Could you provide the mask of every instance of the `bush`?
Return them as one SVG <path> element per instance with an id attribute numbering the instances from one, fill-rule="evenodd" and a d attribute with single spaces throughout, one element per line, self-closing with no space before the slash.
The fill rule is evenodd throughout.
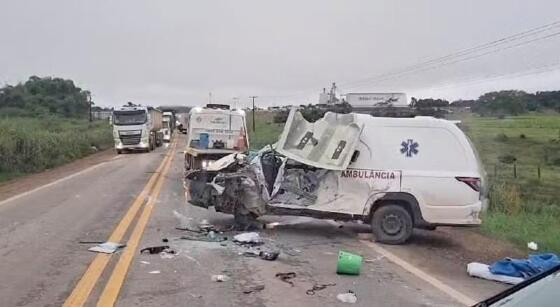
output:
<path id="1" fill-rule="evenodd" d="M 490 203 L 490 210 L 496 212 L 500 212 L 505 213 L 509 215 L 514 215 L 520 213 L 522 210 L 522 202 L 521 195 L 519 187 L 515 184 L 502 182 L 495 184 L 491 186 L 489 195 Z"/>
<path id="2" fill-rule="evenodd" d="M 289 113 L 288 111 L 278 111 L 280 112 L 276 112 L 273 117 L 273 122 L 276 123 L 285 123 L 287 120 Z"/>
<path id="3" fill-rule="evenodd" d="M 526 135 L 524 134 L 520 134 L 519 138 L 520 136 L 520 139 L 526 139 Z"/>
<path id="4" fill-rule="evenodd" d="M 496 141 L 502 142 L 506 142 L 510 139 L 509 138 L 506 134 L 502 133 L 498 134 L 495 138 Z"/>

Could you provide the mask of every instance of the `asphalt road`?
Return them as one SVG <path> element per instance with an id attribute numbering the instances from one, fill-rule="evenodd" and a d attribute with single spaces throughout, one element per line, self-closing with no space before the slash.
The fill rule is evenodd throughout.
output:
<path id="1" fill-rule="evenodd" d="M 229 240 L 222 243 L 179 239 L 189 233 L 175 229 L 186 221 L 196 224 L 204 220 L 220 228 L 232 226 L 232 217 L 185 204 L 182 183 L 184 141 L 179 137 L 177 147 L 161 148 L 149 153 L 114 156 L 66 180 L 57 181 L 44 188 L 3 201 L 0 194 L 0 306 L 43 306 L 111 304 L 124 306 L 338 306 L 337 294 L 353 291 L 358 299 L 355 306 L 461 306 L 484 298 L 505 288 L 501 285 L 465 276 L 463 261 L 458 261 L 443 251 L 456 246 L 438 237 L 440 248 L 429 243 L 430 239 L 416 239 L 411 246 L 385 247 L 367 241 L 368 226 L 347 224 L 294 217 L 265 217 L 262 221 L 281 223 L 277 227 L 259 232 L 265 241 L 264 249 L 280 249 L 281 255 L 275 262 L 242 255 L 246 249 L 231 243 L 232 232 L 224 232 Z M 337 254 L 340 249 L 363 255 L 366 260 L 360 276 L 344 276 L 335 274 Z M 79 241 L 103 241 L 117 237 L 120 232 L 123 238 L 118 240 L 128 245 L 122 252 L 108 256 L 86 251 L 93 244 L 84 244 Z M 175 255 L 139 254 L 142 247 L 166 244 L 176 251 Z M 276 278 L 276 273 L 296 272 L 293 286 Z M 320 284 L 334 284 L 310 296 L 305 291 Z M 210 277 L 215 274 L 228 275 L 229 281 L 215 283 Z M 249 293 L 243 293 L 256 286 L 264 289 Z M 420 269 L 412 270 L 401 262 Z M 416 237 L 431 236 L 420 233 Z"/>

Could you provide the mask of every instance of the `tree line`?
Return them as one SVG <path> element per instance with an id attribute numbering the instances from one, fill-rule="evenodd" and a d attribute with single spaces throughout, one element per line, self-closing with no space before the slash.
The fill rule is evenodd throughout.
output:
<path id="1" fill-rule="evenodd" d="M 457 100 L 452 102 L 442 99 L 427 98 L 423 99 L 411 98 L 411 106 L 418 109 L 431 108 L 459 107 L 470 108 L 472 112 L 485 116 L 516 115 L 522 114 L 531 111 L 555 111 L 560 112 L 560 91 L 542 91 L 534 93 L 535 94 L 517 90 L 504 90 L 486 93 L 474 100 Z"/>
<path id="2" fill-rule="evenodd" d="M 77 87 L 72 80 L 59 78 L 31 76 L 26 82 L 15 85 L 6 85 L 0 89 L 0 115 L 7 116 L 21 116 L 32 117 L 50 115 L 56 115 L 65 117 L 82 118 L 88 116 L 90 96 L 90 92 Z"/>

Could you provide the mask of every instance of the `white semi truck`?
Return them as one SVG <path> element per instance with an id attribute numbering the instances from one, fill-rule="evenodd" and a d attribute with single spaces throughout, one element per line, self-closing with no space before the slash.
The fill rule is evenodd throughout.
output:
<path id="1" fill-rule="evenodd" d="M 170 142 L 170 141 L 172 137 L 175 125 L 175 117 L 173 113 L 173 112 L 172 112 L 167 111 L 163 112 L 163 130 L 162 128 L 163 134 L 163 141 L 166 142 Z"/>
<path id="2" fill-rule="evenodd" d="M 140 150 L 146 152 L 150 151 L 161 145 L 163 141 L 162 122 L 162 112 L 151 107 L 139 106 L 124 106 L 116 109 L 113 113 L 113 135 L 117 152 L 119 154 L 126 150 Z"/>
<path id="3" fill-rule="evenodd" d="M 192 169 L 206 169 L 212 162 L 232 153 L 244 153 L 248 151 L 249 147 L 246 123 L 245 112 L 241 110 L 230 110 L 228 105 L 224 105 L 210 104 L 205 107 L 196 107 L 191 109 L 186 120 L 187 126 L 187 146 L 185 152 L 185 166 L 187 170 Z"/>

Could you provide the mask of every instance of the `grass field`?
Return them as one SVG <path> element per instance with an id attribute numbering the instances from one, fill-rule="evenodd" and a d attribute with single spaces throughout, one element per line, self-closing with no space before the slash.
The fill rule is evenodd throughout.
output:
<path id="1" fill-rule="evenodd" d="M 85 156 L 95 151 L 92 146 L 100 150 L 111 147 L 113 143 L 111 126 L 105 121 L 101 121 L 90 123 L 86 120 L 54 118 L 26 118 L 13 117 L 9 118 L 0 118 L 0 182 L 14 178 L 21 175 L 37 172 L 60 165 Z"/>
<path id="2" fill-rule="evenodd" d="M 266 111 L 261 111 L 256 113 L 255 130 L 254 132 L 252 127 L 252 116 L 251 112 L 247 113 L 247 126 L 249 131 L 250 150 L 258 150 L 262 148 L 267 145 L 275 143 L 282 131 L 284 124 L 273 123 L 273 113 Z"/>
<path id="3" fill-rule="evenodd" d="M 483 219 L 482 231 L 491 236 L 510 241 L 521 247 L 526 246 L 527 242 L 534 241 L 538 243 L 540 251 L 560 252 L 560 115 L 537 115 L 500 118 L 482 118 L 469 115 L 459 117 L 462 121 L 461 127 L 469 136 L 477 149 L 488 175 L 490 206 Z M 274 124 L 272 120 L 273 114 L 269 112 L 258 112 L 256 122 L 256 131 L 252 132 L 252 123 L 250 114 L 248 114 L 248 124 L 252 149 L 259 149 L 266 145 L 276 141 L 283 128 L 283 124 Z M 515 158 L 516 177 L 514 175 L 514 163 L 501 163 L 499 158 L 510 155 Z M 538 173 L 540 168 L 540 180 Z"/>
<path id="4" fill-rule="evenodd" d="M 541 251 L 560 252 L 560 116 L 534 114 L 530 116 L 507 117 L 502 119 L 496 118 L 483 118 L 470 116 L 462 118 L 463 127 L 477 148 L 488 174 L 490 203 L 489 211 L 485 214 L 482 229 L 487 234 L 511 241 L 522 247 L 531 241 L 537 242 Z M 504 163 L 499 160 L 506 156 L 515 158 L 515 163 Z"/>

